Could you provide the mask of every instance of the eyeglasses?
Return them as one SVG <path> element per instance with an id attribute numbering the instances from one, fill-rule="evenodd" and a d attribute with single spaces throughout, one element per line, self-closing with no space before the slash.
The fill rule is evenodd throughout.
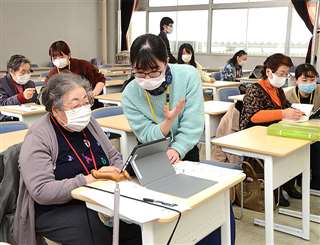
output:
<path id="1" fill-rule="evenodd" d="M 66 106 L 64 106 L 64 110 L 73 110 L 81 107 L 84 106 L 88 105 L 92 106 L 94 102 L 94 97 L 90 94 L 92 93 L 88 93 L 86 97 L 81 101 L 77 98 L 78 99 L 74 99 Z"/>
<path id="2" fill-rule="evenodd" d="M 152 71 L 147 73 L 143 72 L 134 72 L 132 73 L 135 77 L 140 78 L 146 78 L 144 77 L 149 76 L 151 78 L 156 78 L 160 76 L 163 72 L 164 71 L 159 71 L 159 70 L 157 71 Z"/>
<path id="3" fill-rule="evenodd" d="M 281 74 L 275 73 L 278 77 L 290 79 L 292 77 L 290 73 L 288 74 Z"/>

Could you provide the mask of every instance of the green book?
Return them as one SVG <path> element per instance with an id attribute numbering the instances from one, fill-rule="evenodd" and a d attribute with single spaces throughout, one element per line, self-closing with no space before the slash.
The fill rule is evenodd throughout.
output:
<path id="1" fill-rule="evenodd" d="M 307 125 L 304 125 L 296 123 L 286 123 L 282 122 L 280 123 L 276 123 L 269 126 L 268 126 L 267 130 L 267 134 L 270 135 L 286 137 L 291 138 L 303 139 L 305 140 L 320 141 L 320 127 Z"/>

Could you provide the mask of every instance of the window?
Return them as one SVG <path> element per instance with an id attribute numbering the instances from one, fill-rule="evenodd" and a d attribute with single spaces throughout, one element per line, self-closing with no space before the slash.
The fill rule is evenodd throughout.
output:
<path id="1" fill-rule="evenodd" d="M 198 11 L 179 11 L 177 15 L 177 23 L 176 27 L 177 31 L 177 43 L 176 52 L 181 44 L 185 43 L 185 42 L 189 43 L 193 46 L 195 53 L 203 53 L 207 52 L 207 40 L 208 18 L 208 10 L 200 10 Z"/>
<path id="2" fill-rule="evenodd" d="M 274 1 L 276 0 L 213 0 L 214 5 L 215 4 L 220 3 L 218 4 L 231 3 L 240 3 L 247 2 L 245 3 L 252 2 L 257 2 Z"/>
<path id="3" fill-rule="evenodd" d="M 287 18 L 287 7 L 279 7 L 275 8 L 254 8 L 213 10 L 212 19 L 212 38 L 211 51 L 214 53 L 234 53 L 240 49 L 246 49 L 250 54 L 263 55 L 268 55 L 277 52 L 284 52 L 286 36 Z M 271 19 L 270 16 L 274 16 Z"/>
<path id="4" fill-rule="evenodd" d="M 208 4 L 209 2 L 209 0 L 149 0 L 149 6 L 152 7 L 172 6 L 183 5 L 193 5 Z"/>
<path id="5" fill-rule="evenodd" d="M 132 16 L 130 24 L 131 32 L 130 38 L 131 44 L 138 36 L 142 35 L 146 33 L 146 12 L 144 11 L 134 11 L 132 15 Z M 133 23 L 135 24 L 132 24 Z"/>
<path id="6" fill-rule="evenodd" d="M 191 44 L 197 53 L 202 53 L 207 52 L 207 39 L 208 17 L 208 10 L 200 10 L 198 11 L 182 11 L 174 12 L 176 11 L 164 12 L 150 12 L 149 17 L 149 32 L 158 35 L 160 31 L 160 20 L 166 16 L 172 18 L 174 22 L 173 31 L 171 34 L 168 34 L 168 38 L 170 43 L 170 47 L 172 52 L 176 52 L 181 44 L 186 42 Z M 193 21 L 196 19 L 198 21 Z"/>
<path id="7" fill-rule="evenodd" d="M 212 37 L 211 52 L 216 53 L 233 53 L 240 49 L 244 49 L 246 46 L 246 37 L 247 15 L 247 9 L 224 9 L 222 10 L 214 10 L 212 16 Z"/>
<path id="8" fill-rule="evenodd" d="M 285 44 L 287 29 L 287 16 L 288 8 L 284 7 L 279 7 L 275 8 L 255 8 L 249 9 L 248 18 L 247 41 L 247 49 L 248 53 L 252 54 L 263 55 L 267 55 L 279 52 L 284 54 L 285 48 Z"/>
<path id="9" fill-rule="evenodd" d="M 291 31 L 290 44 L 289 49 L 290 47 L 289 54 L 292 56 L 306 56 L 309 42 L 312 35 L 300 17 L 296 12 L 295 9 L 292 14 L 292 22 Z"/>

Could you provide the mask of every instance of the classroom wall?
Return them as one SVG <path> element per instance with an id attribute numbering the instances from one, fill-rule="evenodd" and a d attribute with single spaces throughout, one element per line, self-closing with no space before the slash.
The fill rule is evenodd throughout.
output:
<path id="1" fill-rule="evenodd" d="M 25 55 L 34 63 L 44 66 L 49 62 L 48 49 L 52 42 L 58 40 L 65 40 L 70 46 L 73 57 L 88 59 L 99 56 L 100 50 L 101 31 L 100 10 L 99 11 L 100 0 L 4 0 L 0 0 L 0 69 L 6 68 L 6 63 L 10 56 L 17 53 Z"/>
<path id="2" fill-rule="evenodd" d="M 213 55 L 203 54 L 196 54 L 196 59 L 199 63 L 205 67 L 212 68 L 220 67 L 222 68 L 231 57 L 230 55 L 223 55 L 217 54 Z M 267 57 L 265 56 L 250 56 L 249 54 L 247 62 L 244 66 L 243 69 L 252 69 L 258 64 L 262 64 Z M 295 66 L 305 62 L 305 58 L 303 57 L 292 57 L 292 60 Z"/>

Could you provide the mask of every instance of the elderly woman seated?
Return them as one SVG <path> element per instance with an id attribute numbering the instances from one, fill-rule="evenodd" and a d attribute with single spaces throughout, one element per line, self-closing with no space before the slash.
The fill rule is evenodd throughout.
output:
<path id="1" fill-rule="evenodd" d="M 15 235 L 17 244 L 36 245 L 44 237 L 62 244 L 87 245 L 112 244 L 112 229 L 101 222 L 96 212 L 87 209 L 85 203 L 72 199 L 71 191 L 76 188 L 96 181 L 95 177 L 91 174 L 92 170 L 114 172 L 118 174 L 123 164 L 121 155 L 112 145 L 98 124 L 91 116 L 91 107 L 93 100 L 89 82 L 74 74 L 61 73 L 50 78 L 46 87 L 42 93 L 42 101 L 48 113 L 32 125 L 26 137 L 21 149 L 19 160 L 21 176 L 15 221 Z M 120 244 L 141 244 L 141 234 L 140 229 L 137 225 L 120 222 Z"/>

